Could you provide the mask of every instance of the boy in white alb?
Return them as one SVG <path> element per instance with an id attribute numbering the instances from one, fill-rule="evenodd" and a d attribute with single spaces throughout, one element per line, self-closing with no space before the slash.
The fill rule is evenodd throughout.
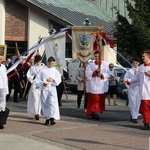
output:
<path id="1" fill-rule="evenodd" d="M 45 125 L 49 125 L 49 124 L 53 125 L 55 124 L 54 119 L 59 120 L 60 118 L 60 114 L 58 104 L 58 100 L 57 95 L 56 86 L 60 84 L 61 80 L 61 75 L 55 67 L 54 68 L 55 63 L 55 59 L 53 57 L 49 57 L 48 62 L 48 66 L 47 66 L 38 74 L 36 78 L 35 77 L 37 87 L 38 87 L 42 90 L 41 95 L 41 103 L 42 111 L 46 119 L 45 124 Z"/>
<path id="2" fill-rule="evenodd" d="M 138 81 L 136 85 L 127 85 L 128 91 L 128 95 L 129 103 L 131 118 L 130 116 L 130 121 L 132 121 L 134 123 L 138 123 L 137 118 L 138 120 L 138 116 L 141 114 L 139 114 L 139 110 L 141 99 L 141 97 L 139 92 L 139 88 Z M 124 77 L 124 80 L 129 79 L 130 79 L 135 76 L 138 72 L 140 62 L 139 62 L 138 58 L 133 58 L 132 61 L 133 67 L 127 71 Z"/>

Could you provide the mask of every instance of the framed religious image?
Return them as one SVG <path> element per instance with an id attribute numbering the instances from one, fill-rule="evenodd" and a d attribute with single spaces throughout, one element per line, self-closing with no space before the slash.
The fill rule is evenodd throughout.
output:
<path id="1" fill-rule="evenodd" d="M 4 56 L 4 61 L 6 61 L 7 49 L 7 45 L 0 45 L 0 54 L 1 52 Z"/>

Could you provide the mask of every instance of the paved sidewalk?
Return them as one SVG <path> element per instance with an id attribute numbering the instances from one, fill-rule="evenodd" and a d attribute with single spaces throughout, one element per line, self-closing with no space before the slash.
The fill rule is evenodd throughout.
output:
<path id="1" fill-rule="evenodd" d="M 52 126 L 47 126 L 43 125 L 45 119 L 42 115 L 39 121 L 36 121 L 33 116 L 28 116 L 26 112 L 26 100 L 20 100 L 20 103 L 15 103 L 11 101 L 8 102 L 7 105 L 10 109 L 10 115 L 4 130 L 0 130 L 0 150 L 42 150 L 104 150 L 149 150 L 149 144 L 150 130 L 146 131 L 142 131 L 141 128 L 143 125 L 141 117 L 138 124 L 134 124 L 129 121 L 129 108 L 125 106 L 125 101 L 118 99 L 118 106 L 108 106 L 106 101 L 106 110 L 104 114 L 102 114 L 100 120 L 94 121 L 89 117 L 86 116 L 83 110 L 76 110 L 76 95 L 68 95 L 69 100 L 65 100 L 65 96 L 64 94 L 62 102 L 63 105 L 60 109 L 61 115 L 61 120 L 56 122 L 56 124 Z"/>

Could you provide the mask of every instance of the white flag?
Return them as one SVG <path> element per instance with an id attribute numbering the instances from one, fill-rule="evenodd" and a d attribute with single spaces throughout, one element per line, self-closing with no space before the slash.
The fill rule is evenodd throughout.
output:
<path id="1" fill-rule="evenodd" d="M 66 46 L 66 34 L 67 33 L 63 32 L 56 35 L 56 36 L 47 41 L 44 45 L 45 45 L 46 57 L 49 58 L 51 56 L 55 58 L 56 66 L 55 66 L 61 74 L 62 76 L 63 74 L 63 69 L 66 69 L 65 53 L 66 48 L 65 44 Z"/>

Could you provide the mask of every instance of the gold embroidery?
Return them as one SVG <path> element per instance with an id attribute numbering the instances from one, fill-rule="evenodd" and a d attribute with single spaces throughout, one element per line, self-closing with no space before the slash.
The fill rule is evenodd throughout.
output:
<path id="1" fill-rule="evenodd" d="M 138 74 L 137 73 L 137 69 L 135 67 L 134 71 L 134 75 Z"/>

